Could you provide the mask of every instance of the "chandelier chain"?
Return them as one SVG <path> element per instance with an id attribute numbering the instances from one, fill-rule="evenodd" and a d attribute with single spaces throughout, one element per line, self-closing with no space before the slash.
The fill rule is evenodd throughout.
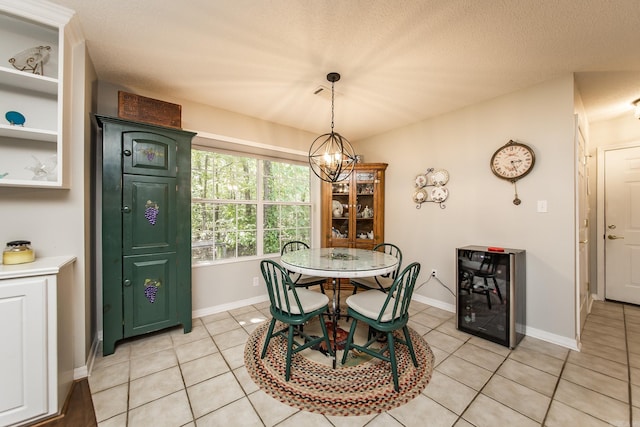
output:
<path id="1" fill-rule="evenodd" d="M 336 82 L 332 81 L 332 87 L 331 110 L 331 133 L 333 133 L 334 129 L 334 87 L 335 83 Z"/>

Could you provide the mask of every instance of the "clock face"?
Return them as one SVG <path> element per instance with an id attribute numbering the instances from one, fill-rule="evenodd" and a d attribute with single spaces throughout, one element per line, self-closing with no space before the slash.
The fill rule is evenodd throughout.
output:
<path id="1" fill-rule="evenodd" d="M 533 150 L 526 145 L 511 141 L 497 150 L 492 156 L 490 164 L 492 172 L 500 178 L 514 182 L 526 175 L 531 171 L 535 162 L 535 156 Z"/>

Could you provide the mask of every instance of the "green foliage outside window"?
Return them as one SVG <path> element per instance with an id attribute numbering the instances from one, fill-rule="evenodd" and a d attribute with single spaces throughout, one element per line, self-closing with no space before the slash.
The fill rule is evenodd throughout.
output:
<path id="1" fill-rule="evenodd" d="M 194 263 L 278 253 L 283 244 L 290 240 L 302 240 L 310 244 L 311 216 L 309 166 L 252 157 L 229 154 L 194 148 L 192 152 L 192 259 Z"/>

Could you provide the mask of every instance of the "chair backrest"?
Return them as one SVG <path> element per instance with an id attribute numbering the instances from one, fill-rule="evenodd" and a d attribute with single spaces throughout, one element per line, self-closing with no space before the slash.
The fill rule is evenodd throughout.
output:
<path id="1" fill-rule="evenodd" d="M 291 241 L 287 243 L 282 247 L 281 251 L 281 255 L 289 252 L 296 251 L 302 249 L 309 249 L 309 245 L 304 242 L 300 241 Z"/>
<path id="2" fill-rule="evenodd" d="M 400 249 L 396 245 L 389 243 L 381 243 L 375 246 L 374 246 L 373 250 L 376 251 L 384 252 L 397 258 L 398 260 L 398 264 L 395 270 L 382 276 L 383 277 L 389 277 L 395 280 L 401 270 L 402 262 L 402 253 Z"/>
<path id="3" fill-rule="evenodd" d="M 279 314 L 285 316 L 305 314 L 294 285 L 289 275 L 285 269 L 277 263 L 271 260 L 262 260 L 260 266 L 267 288 L 271 305 L 271 311 L 273 315 Z"/>
<path id="4" fill-rule="evenodd" d="M 387 294 L 386 300 L 377 319 L 381 323 L 383 315 L 388 314 L 389 305 L 392 304 L 391 319 L 396 320 L 404 318 L 408 320 L 408 311 L 417 278 L 421 267 L 419 263 L 413 262 L 404 269 L 396 278 L 392 286 Z"/>

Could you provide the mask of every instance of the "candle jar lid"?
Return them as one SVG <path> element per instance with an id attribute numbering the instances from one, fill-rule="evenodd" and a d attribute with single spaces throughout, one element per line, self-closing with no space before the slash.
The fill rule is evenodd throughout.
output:
<path id="1" fill-rule="evenodd" d="M 31 242 L 26 240 L 14 240 L 16 241 L 11 241 L 6 243 L 7 247 L 6 250 L 15 251 L 20 251 L 29 250 L 30 248 Z"/>

